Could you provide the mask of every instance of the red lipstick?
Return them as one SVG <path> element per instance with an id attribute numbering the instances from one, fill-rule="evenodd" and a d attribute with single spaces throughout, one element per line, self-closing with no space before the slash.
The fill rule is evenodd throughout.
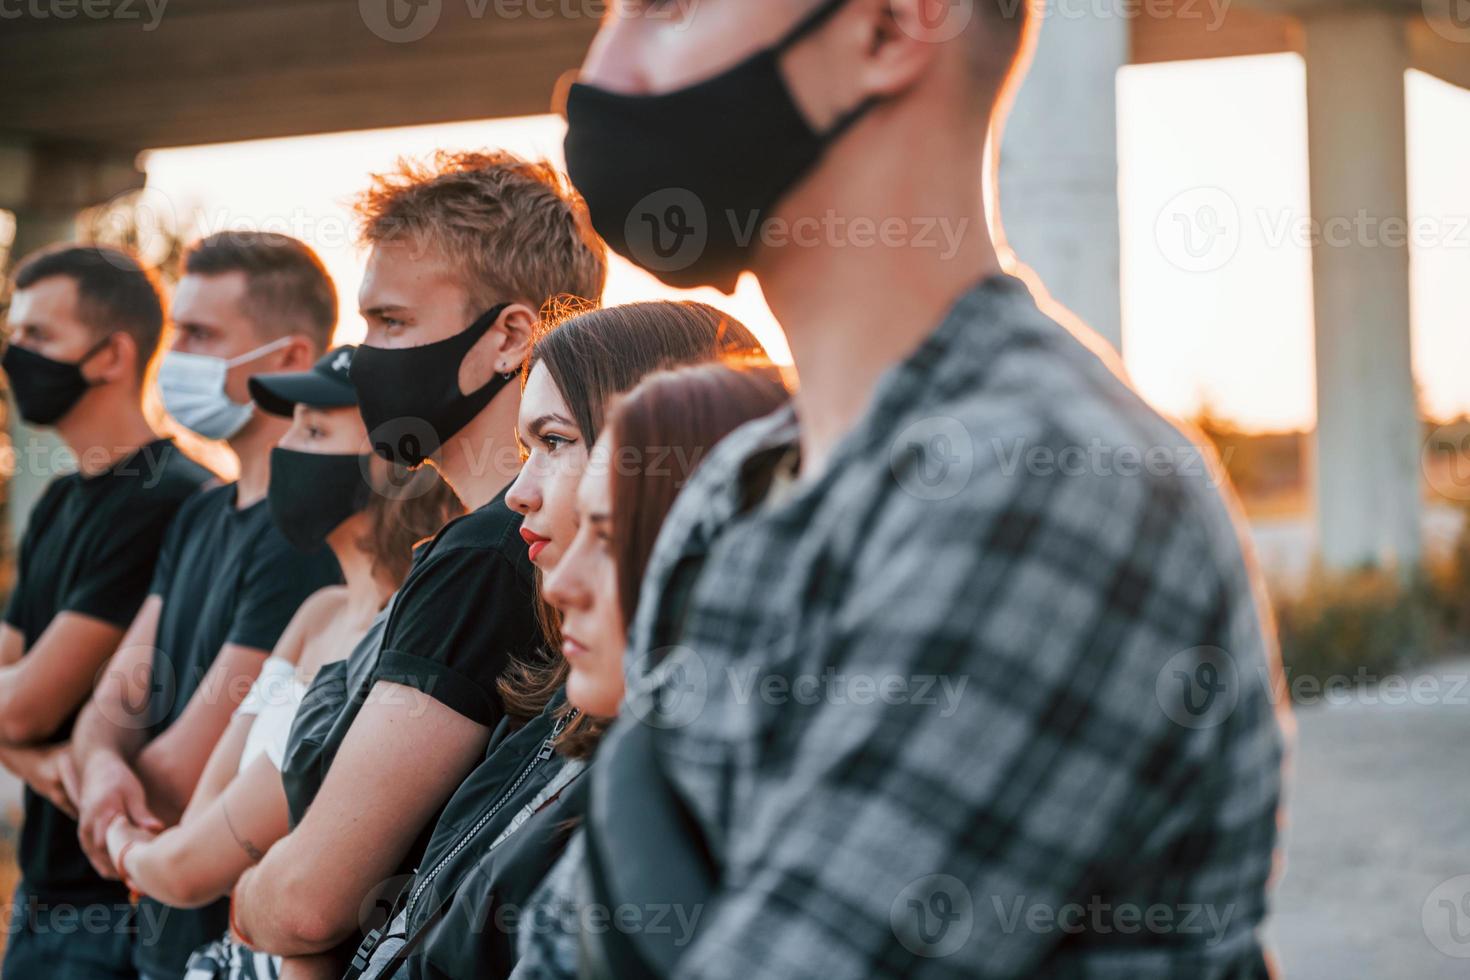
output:
<path id="1" fill-rule="evenodd" d="M 533 563 L 551 539 L 537 534 L 522 526 L 519 531 L 521 537 L 528 544 L 528 557 Z"/>

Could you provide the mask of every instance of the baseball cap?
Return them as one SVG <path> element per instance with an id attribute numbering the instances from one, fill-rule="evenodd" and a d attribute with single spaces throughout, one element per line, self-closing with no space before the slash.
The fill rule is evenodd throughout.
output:
<path id="1" fill-rule="evenodd" d="M 251 397 L 262 410 L 274 415 L 290 417 L 298 403 L 314 408 L 338 408 L 358 405 L 357 393 L 348 377 L 356 347 L 349 345 L 334 348 L 317 361 L 310 370 L 257 375 L 249 379 L 248 386 Z"/>

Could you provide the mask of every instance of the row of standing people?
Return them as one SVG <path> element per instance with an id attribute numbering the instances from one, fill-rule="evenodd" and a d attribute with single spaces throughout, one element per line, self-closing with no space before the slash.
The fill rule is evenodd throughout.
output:
<path id="1" fill-rule="evenodd" d="M 678 442 L 668 466 L 624 465 L 620 500 L 641 541 L 618 552 L 641 567 L 672 496 L 720 435 L 783 402 L 787 391 L 753 335 L 734 319 L 699 303 L 644 303 L 538 321 L 540 303 L 491 303 L 466 331 L 442 324 L 462 350 L 435 366 L 395 321 L 384 334 L 418 362 L 382 384 L 448 390 L 469 350 L 489 334 L 500 353 L 490 378 L 461 394 L 379 423 L 373 435 L 398 441 L 380 457 L 369 438 L 357 348 L 333 348 L 303 372 L 284 370 L 313 350 L 305 330 L 274 337 L 247 317 L 256 310 L 290 330 L 332 286 L 306 245 L 276 236 L 229 233 L 200 241 L 187 254 L 171 345 L 158 370 L 161 401 L 178 423 L 205 438 L 226 440 L 242 461 L 239 481 L 205 488 L 208 474 L 162 438 L 125 448 L 85 440 L 99 413 L 142 412 L 135 351 L 153 352 L 120 327 L 126 311 L 109 304 L 117 290 L 154 291 L 149 275 L 128 255 L 92 246 L 51 248 L 20 263 L 6 368 L 27 421 L 58 428 L 84 469 L 55 481 L 29 525 L 11 621 L 47 638 L 23 650 L 40 664 L 73 624 L 99 615 L 79 594 L 112 590 L 119 641 L 71 745 L 49 732 L 29 776 L 26 864 L 9 969 L 13 976 L 78 963 L 78 977 L 109 966 L 116 975 L 278 975 L 287 952 L 312 970 L 340 973 L 333 951 L 357 932 L 360 908 L 420 861 L 448 797 L 509 732 L 548 709 L 562 712 L 560 747 L 585 744 L 590 725 L 556 692 L 566 678 L 560 611 L 590 617 L 596 718 L 620 697 L 623 604 L 572 562 L 538 602 L 534 562 L 549 570 L 574 546 L 594 562 L 611 554 L 583 539 L 613 533 L 611 468 L 600 467 L 600 509 L 578 520 L 575 496 L 611 400 L 623 392 L 635 418 L 682 421 L 682 430 L 641 432 L 651 460 Z M 404 721 L 422 722 L 427 699 L 481 725 L 451 747 L 426 723 L 418 764 L 450 749 L 462 767 L 438 779 L 416 824 L 357 782 L 337 805 L 374 814 L 397 835 L 336 913 L 346 930 L 319 933 L 276 899 L 313 900 L 263 868 L 265 922 L 289 922 L 287 941 L 245 941 L 221 903 L 280 840 L 314 830 L 305 818 L 347 740 L 368 730 L 405 741 Z M 457 158 L 420 184 L 398 189 L 396 207 L 410 209 L 450 187 L 542 197 L 565 209 L 561 228 L 595 277 L 558 283 L 600 292 L 601 249 L 548 169 L 506 156 Z M 486 290 L 438 269 L 441 290 L 381 307 L 422 327 L 425 309 L 474 309 Z M 497 450 L 514 462 L 455 490 L 439 476 L 445 444 L 460 438 L 465 460 Z M 107 909 L 102 937 L 47 927 L 65 907 Z M 498 444 L 469 444 L 464 428 L 509 406 L 515 416 L 498 418 Z M 374 254 L 374 276 L 409 278 L 429 263 L 405 248 L 406 269 Z M 132 537 L 101 551 L 96 544 L 147 516 L 152 548 Z M 668 369 L 724 359 L 731 365 L 683 376 Z M 495 958 L 510 969 L 512 934 L 501 933 Z M 88 379 L 60 399 L 62 374 Z M 220 310 L 247 314 L 235 325 L 209 319 Z M 188 345 L 212 333 L 220 355 Z M 636 597 L 637 569 L 615 571 Z M 662 370 L 667 388 L 639 381 Z M 327 863 L 299 871 L 321 881 Z M 51 886 L 70 873 L 78 891 Z M 22 620 L 29 606 L 49 622 Z M 486 221 L 486 237 L 509 234 Z M 486 499 L 466 515 L 463 499 Z"/>
<path id="2" fill-rule="evenodd" d="M 1001 267 L 984 215 L 980 148 L 1023 56 L 1027 9 L 976 9 L 960 31 L 928 33 L 928 0 L 822 0 L 796 19 L 780 5 L 711 4 L 661 20 L 628 3 L 610 15 L 568 100 L 567 177 L 505 153 L 447 155 L 379 177 L 357 203 L 368 266 L 358 302 L 369 330 L 361 348 L 325 351 L 336 319 L 330 282 L 308 247 L 281 236 L 222 233 L 191 248 L 171 304 L 172 342 L 158 369 L 163 405 L 183 427 L 228 443 L 241 464 L 235 483 L 197 491 L 206 474 L 148 428 L 139 401 L 163 314 L 149 277 L 127 257 L 91 248 L 48 251 L 18 269 L 6 369 L 26 417 L 55 427 L 77 453 L 82 472 L 56 480 L 32 516 L 0 652 L 0 759 L 29 785 L 10 976 L 828 976 L 1259 976 L 1269 969 L 1259 938 L 1276 839 L 1282 741 L 1273 646 L 1230 503 L 1190 438 L 1150 409 L 1097 349 Z M 577 309 L 604 288 L 604 241 L 671 284 L 729 286 L 753 271 L 789 339 L 801 385 L 789 394 L 740 323 L 696 303 Z M 831 239 L 834 212 L 854 221 L 964 219 L 952 253 L 885 236 L 882 249 Z M 58 930 L 58 909 L 100 928 Z"/>

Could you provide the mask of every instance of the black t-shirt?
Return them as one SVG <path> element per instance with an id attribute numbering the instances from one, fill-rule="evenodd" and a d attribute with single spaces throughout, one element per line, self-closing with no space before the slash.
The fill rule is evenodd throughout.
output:
<path id="1" fill-rule="evenodd" d="M 472 720 L 493 729 L 505 712 L 496 686 L 508 663 L 541 655 L 541 633 L 534 607 L 534 570 L 519 532 L 521 517 L 506 506 L 503 493 L 483 507 L 446 525 L 431 542 L 420 547 L 404 584 L 392 599 L 383 621 L 369 633 L 339 670 L 322 669 L 309 689 L 288 741 L 283 775 L 295 825 L 305 812 L 372 687 L 381 680 L 413 687 Z M 404 862 L 406 871 L 421 857 L 437 815 L 428 824 Z"/>
<path id="2" fill-rule="evenodd" d="M 535 612 L 535 572 L 520 534 L 521 517 L 504 503 L 504 491 L 479 510 L 450 522 L 419 555 L 392 605 L 372 682 L 387 681 L 415 688 L 477 723 L 493 729 L 505 711 L 496 686 L 511 659 L 527 657 L 539 649 L 541 634 Z"/>
<path id="3" fill-rule="evenodd" d="M 150 737 L 156 736 L 177 720 L 226 643 L 270 651 L 304 600 L 321 588 L 341 582 L 341 571 L 329 548 L 305 555 L 295 550 L 273 525 L 265 499 L 242 509 L 236 508 L 236 486 L 232 484 L 205 491 L 182 508 L 167 534 L 150 591 L 164 600 L 157 633 L 149 707 Z M 156 943 L 138 942 L 134 962 L 149 977 L 180 977 L 190 952 L 224 934 L 228 923 L 228 901 L 222 900 L 199 910 L 168 909 Z M 162 907 L 142 910 L 146 914 L 159 915 Z"/>
<path id="4" fill-rule="evenodd" d="M 59 613 L 79 613 L 125 629 L 144 601 L 166 531 L 182 504 L 212 478 L 208 471 L 183 455 L 169 439 L 146 444 L 108 470 L 92 476 L 72 474 L 53 480 L 33 510 L 20 548 L 17 581 L 4 620 L 22 634 L 28 653 Z M 27 787 L 24 796 L 25 815 L 19 843 L 19 858 L 24 886 L 41 901 L 83 904 L 126 902 L 126 891 L 119 883 L 104 880 L 94 871 L 78 844 L 77 823 Z M 74 711 L 52 737 L 58 741 L 68 738 L 76 716 Z"/>

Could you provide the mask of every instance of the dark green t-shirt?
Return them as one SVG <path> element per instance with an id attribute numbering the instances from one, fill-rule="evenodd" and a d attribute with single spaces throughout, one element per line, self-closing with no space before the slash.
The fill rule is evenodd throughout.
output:
<path id="1" fill-rule="evenodd" d="M 19 551 L 17 582 L 4 620 L 22 634 L 28 652 L 59 614 L 67 612 L 83 614 L 125 630 L 144 601 L 166 531 L 182 505 L 211 478 L 211 473 L 183 455 L 169 439 L 145 445 L 103 473 L 87 476 L 76 473 L 54 479 L 33 509 Z M 19 843 L 19 858 L 24 886 L 41 901 L 83 904 L 126 902 L 126 891 L 120 883 L 102 879 L 88 862 L 78 843 L 76 822 L 27 787 L 24 796 L 24 820 Z M 76 716 L 74 711 L 54 734 L 56 741 L 68 738 Z"/>
<path id="2" fill-rule="evenodd" d="M 150 737 L 156 736 L 179 718 L 225 643 L 270 651 L 302 603 L 320 588 L 341 582 L 341 571 L 329 548 L 306 555 L 295 550 L 273 525 L 265 499 L 242 509 L 236 507 L 237 486 L 230 484 L 202 493 L 182 508 L 169 530 L 150 591 L 164 600 L 157 633 L 149 707 Z M 181 977 L 189 954 L 204 943 L 219 938 L 227 928 L 228 902 L 224 900 L 198 910 L 168 909 L 157 942 L 139 941 L 134 962 L 149 978 Z M 157 916 L 161 908 L 142 910 Z"/>

